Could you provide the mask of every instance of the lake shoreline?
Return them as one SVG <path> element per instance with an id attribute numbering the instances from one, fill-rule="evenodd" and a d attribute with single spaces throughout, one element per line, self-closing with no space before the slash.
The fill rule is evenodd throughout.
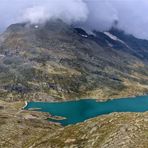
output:
<path id="1" fill-rule="evenodd" d="M 27 107 L 29 102 L 27 101 L 25 101 L 25 105 L 22 107 L 22 111 L 23 110 Z"/>
<path id="2" fill-rule="evenodd" d="M 26 103 L 24 109 L 28 104 L 28 103 L 33 102 L 40 102 L 55 103 L 60 103 L 64 102 L 62 103 L 67 102 L 79 101 L 84 100 L 91 100 L 89 99 L 94 100 L 97 102 L 107 102 L 112 100 L 116 100 L 128 98 L 129 99 L 133 99 L 137 97 L 141 97 L 148 96 L 148 92 L 147 94 L 141 95 L 137 95 L 127 96 L 119 98 L 112 98 L 104 99 L 90 98 L 86 98 L 74 99 L 68 100 L 54 101 L 26 101 L 24 102 L 28 102 Z"/>
<path id="3" fill-rule="evenodd" d="M 32 109 L 41 108 L 40 111 L 41 112 L 47 112 L 55 118 L 52 119 L 59 119 L 59 123 L 60 123 L 65 126 L 66 125 L 79 123 L 94 117 L 109 114 L 115 112 L 144 112 L 148 111 L 148 96 L 137 96 L 139 97 L 122 98 L 118 99 L 114 99 L 103 102 L 98 101 L 93 99 L 82 99 L 64 102 L 29 102 L 25 109 L 28 110 Z M 61 120 L 61 118 L 56 118 L 55 117 L 64 117 L 65 119 L 66 120 Z"/>

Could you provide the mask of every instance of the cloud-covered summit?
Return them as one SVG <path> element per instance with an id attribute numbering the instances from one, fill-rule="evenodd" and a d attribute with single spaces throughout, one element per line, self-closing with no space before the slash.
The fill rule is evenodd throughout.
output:
<path id="1" fill-rule="evenodd" d="M 148 39 L 148 18 L 147 14 L 148 8 L 148 0 L 10 0 L 1 0 L 0 5 L 0 20 L 1 24 L 0 27 L 1 30 L 5 28 L 9 25 L 13 23 L 25 21 L 32 23 L 43 23 L 51 19 L 61 19 L 65 22 L 69 24 L 76 24 L 90 30 L 94 29 L 104 31 L 102 30 L 107 30 L 112 27 L 115 22 L 118 22 L 118 28 L 123 30 L 128 33 L 132 34 L 140 38 L 144 38 Z"/>

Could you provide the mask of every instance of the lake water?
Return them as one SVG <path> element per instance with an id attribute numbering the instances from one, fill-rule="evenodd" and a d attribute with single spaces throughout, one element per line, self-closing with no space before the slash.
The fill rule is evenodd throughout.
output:
<path id="1" fill-rule="evenodd" d="M 39 111 L 46 112 L 47 112 L 54 116 L 59 116 L 64 117 L 67 119 L 61 120 L 56 121 L 58 120 L 49 119 L 49 120 L 54 122 L 58 122 L 65 126 L 71 124 L 75 124 L 81 122 L 82 122 L 87 119 L 95 117 L 101 115 L 108 114 L 114 112 L 143 112 L 148 111 L 148 96 L 142 96 L 138 97 L 132 98 L 127 98 L 111 100 L 106 102 L 98 102 L 95 100 L 89 99 L 76 101 L 60 102 L 56 102 L 52 103 L 48 102 L 29 102 L 25 109 L 29 109 L 40 108 Z"/>

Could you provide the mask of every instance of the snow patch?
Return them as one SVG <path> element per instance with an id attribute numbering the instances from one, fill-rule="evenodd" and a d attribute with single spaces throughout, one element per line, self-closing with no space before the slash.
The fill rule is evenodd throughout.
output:
<path id="1" fill-rule="evenodd" d="M 81 33 L 81 36 L 87 38 L 89 36 L 87 35 L 82 35 Z"/>
<path id="2" fill-rule="evenodd" d="M 111 38 L 113 40 L 121 42 L 123 44 L 128 48 L 130 48 L 125 42 L 121 40 L 116 36 L 108 32 L 104 32 L 104 34 Z"/>
<path id="3" fill-rule="evenodd" d="M 118 38 L 110 33 L 108 32 L 104 32 L 104 34 L 111 38 L 113 40 L 118 40 Z"/>
<path id="4" fill-rule="evenodd" d="M 0 58 L 4 58 L 5 56 L 6 55 L 0 54 Z"/>
<path id="5" fill-rule="evenodd" d="M 37 29 L 40 27 L 37 25 L 35 25 L 34 28 Z"/>

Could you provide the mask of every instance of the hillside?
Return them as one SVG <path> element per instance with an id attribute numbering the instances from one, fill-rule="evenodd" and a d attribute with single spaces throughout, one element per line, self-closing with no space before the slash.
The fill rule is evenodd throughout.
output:
<path id="1" fill-rule="evenodd" d="M 48 148 L 52 147 L 57 148 L 61 148 L 65 147 L 70 148 L 75 148 L 79 147 L 84 148 L 97 148 L 95 147 L 104 148 L 117 148 L 121 147 L 128 148 L 147 148 L 148 143 L 147 138 L 148 140 L 148 113 L 115 113 L 107 115 L 94 118 L 79 124 L 67 126 L 68 127 L 62 127 L 58 125 L 52 123 L 52 124 L 47 121 L 48 115 L 44 113 L 29 111 L 24 111 L 20 109 L 24 105 L 23 102 L 15 102 L 11 103 L 0 101 L 0 132 L 1 130 L 0 139 L 0 147 L 5 148 Z"/>
<path id="2" fill-rule="evenodd" d="M 0 99 L 9 101 L 18 100 L 54 101 L 53 100 L 58 101 L 81 98 L 96 98 L 101 100 L 106 99 L 130 96 L 141 95 L 148 93 L 148 41 L 139 39 L 125 33 L 114 28 L 107 32 L 102 32 L 94 31 L 91 35 L 86 33 L 82 28 L 74 28 L 66 24 L 59 20 L 47 22 L 45 25 L 31 25 L 26 23 L 14 24 L 8 27 L 6 31 L 0 36 Z"/>

